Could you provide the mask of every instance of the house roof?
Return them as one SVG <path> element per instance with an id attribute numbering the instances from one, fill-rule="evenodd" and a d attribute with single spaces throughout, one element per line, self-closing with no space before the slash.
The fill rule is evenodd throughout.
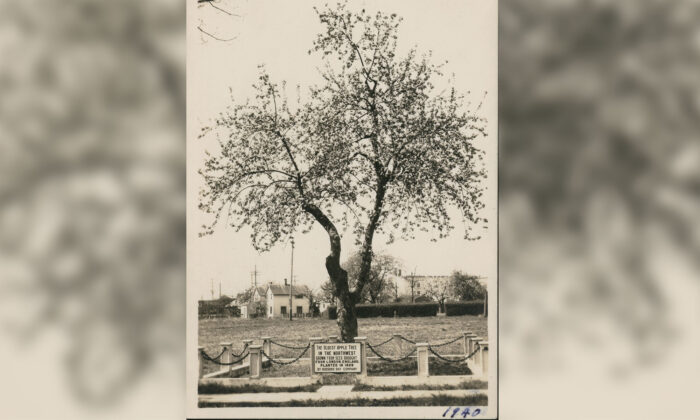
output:
<path id="1" fill-rule="evenodd" d="M 268 290 L 263 286 L 258 286 L 257 288 L 258 294 L 262 296 L 266 294 L 266 290 Z"/>
<path id="2" fill-rule="evenodd" d="M 285 285 L 271 284 L 267 287 L 269 287 L 274 295 L 290 295 L 290 285 Z M 309 290 L 307 286 L 304 285 L 300 286 L 292 286 L 292 294 L 296 295 L 301 294 L 306 294 Z"/>

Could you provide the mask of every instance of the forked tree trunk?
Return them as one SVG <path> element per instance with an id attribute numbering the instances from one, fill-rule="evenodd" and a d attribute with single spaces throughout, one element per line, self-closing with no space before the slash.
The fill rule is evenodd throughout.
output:
<path id="1" fill-rule="evenodd" d="M 357 321 L 355 309 L 355 305 L 357 302 L 356 295 L 349 290 L 348 276 L 346 271 L 340 266 L 341 244 L 341 238 L 335 226 L 319 208 L 310 204 L 304 205 L 304 210 L 313 216 L 324 228 L 328 234 L 330 243 L 330 253 L 326 259 L 326 268 L 337 299 L 337 321 L 340 331 L 341 342 L 353 342 L 355 337 L 358 336 Z"/>
<path id="2" fill-rule="evenodd" d="M 331 253 L 326 259 L 326 266 L 337 301 L 337 323 L 339 327 L 341 340 L 343 342 L 353 342 L 358 335 L 357 319 L 355 309 L 356 299 L 349 289 L 348 274 L 340 265 L 340 236 L 332 231 L 329 235 L 331 242 Z"/>

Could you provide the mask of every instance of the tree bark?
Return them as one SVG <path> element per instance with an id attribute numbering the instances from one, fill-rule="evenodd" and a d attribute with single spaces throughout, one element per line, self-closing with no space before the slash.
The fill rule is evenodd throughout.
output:
<path id="1" fill-rule="evenodd" d="M 384 199 L 386 192 L 386 180 L 380 179 L 378 184 L 373 211 L 370 217 L 369 223 L 365 232 L 365 236 L 362 249 L 362 255 L 361 264 L 356 289 L 353 294 L 358 298 L 361 298 L 362 289 L 369 283 L 371 271 L 371 267 L 373 256 L 373 250 L 372 245 L 375 232 L 379 224 Z"/>
<path id="2" fill-rule="evenodd" d="M 349 289 L 348 277 L 347 272 L 340 266 L 341 244 L 341 238 L 335 226 L 321 210 L 316 206 L 312 204 L 305 204 L 303 209 L 314 217 L 318 223 L 322 225 L 327 232 L 329 237 L 331 253 L 326 257 L 326 268 L 334 289 L 334 294 L 337 300 L 337 323 L 339 327 L 341 340 L 343 342 L 354 342 L 354 338 L 358 336 L 357 320 L 356 316 L 355 307 L 357 301 L 353 293 Z"/>

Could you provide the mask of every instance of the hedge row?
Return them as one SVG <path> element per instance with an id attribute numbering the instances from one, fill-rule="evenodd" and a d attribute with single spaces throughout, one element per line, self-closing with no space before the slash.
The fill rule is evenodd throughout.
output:
<path id="1" fill-rule="evenodd" d="M 385 317 L 403 317 L 436 316 L 439 309 L 438 303 L 433 302 L 429 303 L 397 303 L 375 304 L 358 304 L 356 307 L 356 314 L 358 318 Z M 483 315 L 483 301 L 466 301 L 464 302 L 451 302 L 445 303 L 445 311 L 447 316 L 472 315 Z M 322 315 L 324 318 L 337 319 L 337 310 L 335 306 L 330 306 Z"/>
<path id="2" fill-rule="evenodd" d="M 472 315 L 482 315 L 484 311 L 484 302 L 480 300 L 476 301 L 450 302 L 445 303 L 445 312 L 447 316 Z"/>
<path id="3" fill-rule="evenodd" d="M 206 306 L 200 306 L 198 312 L 200 318 L 209 317 L 240 317 L 240 312 L 239 308 L 235 307 Z"/>
<path id="4" fill-rule="evenodd" d="M 404 317 L 409 316 L 413 317 L 428 316 L 434 316 L 438 313 L 439 304 L 432 302 L 430 303 L 398 303 L 376 304 L 358 304 L 356 307 L 356 314 L 358 318 L 383 317 L 395 317 L 393 316 Z"/>
<path id="5" fill-rule="evenodd" d="M 437 303 L 389 303 L 387 304 L 360 304 L 356 305 L 356 314 L 358 318 L 385 317 L 392 317 L 396 316 L 400 317 L 413 316 L 411 317 L 426 316 L 436 316 L 439 307 Z M 329 319 L 337 319 L 337 314 L 336 307 L 329 307 L 327 312 Z"/>

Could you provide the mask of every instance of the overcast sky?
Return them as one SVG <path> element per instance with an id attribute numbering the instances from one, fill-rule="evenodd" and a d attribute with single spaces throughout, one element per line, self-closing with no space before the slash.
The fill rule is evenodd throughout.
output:
<path id="1" fill-rule="evenodd" d="M 256 81 L 259 64 L 264 64 L 274 81 L 288 81 L 290 100 L 296 97 L 295 85 L 300 84 L 302 89 L 321 80 L 316 69 L 321 62 L 317 56 L 307 54 L 316 35 L 322 28 L 311 6 L 322 7 L 325 2 L 273 0 L 240 1 L 222 0 L 218 5 L 242 17 L 229 16 L 207 6 L 188 16 L 188 144 L 188 296 L 195 299 L 211 297 L 210 286 L 213 280 L 216 296 L 220 281 L 224 294 L 233 294 L 250 285 L 251 273 L 257 265 L 258 283 L 281 282 L 290 275 L 291 245 L 280 244 L 267 253 L 258 254 L 250 244 L 250 231 L 237 232 L 221 223 L 214 234 L 200 239 L 197 234 L 207 215 L 197 209 L 197 193 L 203 182 L 197 172 L 203 163 L 205 150 L 216 150 L 216 139 L 196 140 L 199 130 L 235 99 L 241 102 L 252 95 L 252 84 Z M 497 30 L 495 1 L 415 1 L 411 0 L 389 1 L 352 2 L 350 9 L 365 9 L 372 14 L 378 10 L 396 13 L 404 18 L 399 34 L 399 47 L 402 52 L 416 44 L 420 51 L 433 50 L 435 61 L 449 60 L 445 72 L 455 74 L 455 87 L 462 92 L 470 92 L 473 103 L 480 103 L 488 90 L 482 109 L 489 122 L 489 137 L 478 144 L 488 153 L 489 177 L 484 199 L 487 206 L 483 214 L 490 222 L 488 230 L 475 230 L 483 235 L 480 241 L 465 241 L 462 223 L 455 223 L 456 228 L 449 238 L 432 243 L 427 236 L 417 235 L 416 240 L 386 245 L 386 237 L 375 237 L 375 249 L 383 250 L 402 261 L 405 271 L 426 275 L 442 275 L 458 269 L 495 280 L 497 265 L 496 192 L 497 114 Z M 316 289 L 328 278 L 324 264 L 328 250 L 328 236 L 319 225 L 309 233 L 297 235 L 294 256 L 295 280 Z M 192 30 L 192 25 L 199 25 L 222 38 L 237 37 L 233 42 L 220 42 Z M 354 239 L 348 231 L 343 237 L 343 251 L 345 258 L 354 248 Z"/>

